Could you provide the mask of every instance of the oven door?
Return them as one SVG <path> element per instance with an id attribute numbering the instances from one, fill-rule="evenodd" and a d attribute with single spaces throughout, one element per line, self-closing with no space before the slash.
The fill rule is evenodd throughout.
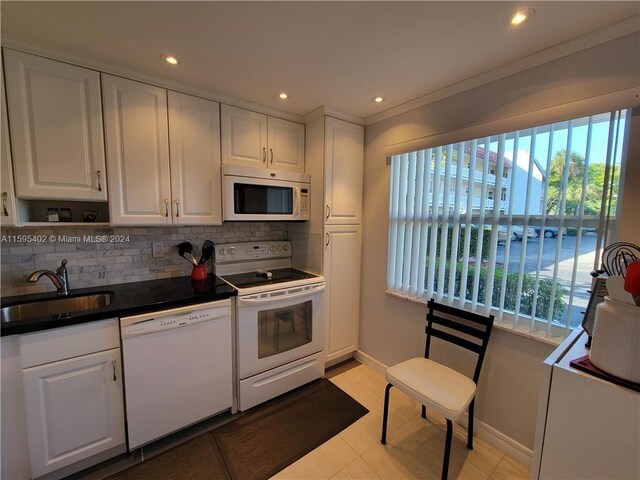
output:
<path id="1" fill-rule="evenodd" d="M 308 192 L 309 185 L 295 182 L 271 179 L 266 179 L 224 175 L 223 216 L 225 221 L 301 221 L 300 210 L 301 185 Z"/>
<path id="2" fill-rule="evenodd" d="M 238 378 L 243 379 L 323 350 L 324 340 L 324 283 L 308 285 L 237 297 L 238 341 Z"/>

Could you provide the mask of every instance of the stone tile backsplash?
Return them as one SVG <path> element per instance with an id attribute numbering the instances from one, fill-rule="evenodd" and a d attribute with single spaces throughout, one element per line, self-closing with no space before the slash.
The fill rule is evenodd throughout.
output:
<path id="1" fill-rule="evenodd" d="M 34 284 L 25 282 L 27 275 L 37 269 L 55 270 L 63 258 L 69 259 L 67 266 L 71 290 L 78 288 L 149 280 L 189 275 L 191 271 L 191 265 L 177 253 L 177 244 L 183 241 L 190 241 L 194 246 L 194 256 L 199 259 L 202 243 L 208 239 L 216 243 L 252 241 L 281 240 L 287 239 L 287 223 L 269 222 L 252 222 L 248 223 L 226 223 L 220 226 L 122 227 L 95 228 L 91 227 L 72 227 L 2 228 L 0 248 L 0 285 L 2 297 L 56 290 L 47 277 Z M 164 258 L 152 258 L 152 241 L 164 242 Z M 208 271 L 212 268 L 209 260 Z"/>

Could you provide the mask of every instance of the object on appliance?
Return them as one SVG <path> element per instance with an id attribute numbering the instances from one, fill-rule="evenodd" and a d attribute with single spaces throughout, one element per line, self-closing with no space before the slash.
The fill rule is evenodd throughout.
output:
<path id="1" fill-rule="evenodd" d="M 640 262 L 635 262 L 628 265 L 626 275 L 624 286 L 625 291 L 631 294 L 637 307 L 640 306 Z"/>
<path id="2" fill-rule="evenodd" d="M 607 277 L 606 273 L 602 273 L 601 275 L 595 278 L 594 284 L 590 294 L 589 302 L 588 303 L 581 326 L 589 336 L 585 345 L 589 349 L 592 341 L 595 317 L 596 307 L 603 302 L 608 293 L 606 283 Z M 595 272 L 592 272 L 592 275 L 599 275 Z"/>
<path id="3" fill-rule="evenodd" d="M 593 335 L 596 307 L 604 301 L 604 297 L 609 295 L 605 283 L 608 276 L 620 276 L 625 277 L 628 265 L 640 260 L 640 246 L 627 242 L 616 242 L 606 247 L 603 251 L 601 269 L 592 271 L 591 274 L 595 279 L 586 311 L 581 326 L 587 332 L 588 336 L 586 347 L 590 349 Z"/>
<path id="4" fill-rule="evenodd" d="M 602 267 L 609 276 L 620 276 L 625 277 L 628 265 L 640 261 L 640 246 L 627 242 L 617 242 L 606 247 L 603 252 L 602 261 Z"/>
<path id="5" fill-rule="evenodd" d="M 640 321 L 639 317 L 640 311 L 637 306 L 631 305 L 607 298 L 597 308 L 591 349 L 589 355 L 591 362 L 597 367 L 617 377 L 640 384 Z"/>

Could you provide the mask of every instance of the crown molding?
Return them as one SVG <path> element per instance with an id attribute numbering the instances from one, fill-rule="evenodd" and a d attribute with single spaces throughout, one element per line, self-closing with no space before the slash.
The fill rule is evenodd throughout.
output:
<path id="1" fill-rule="evenodd" d="M 231 105 L 271 116 L 304 124 L 305 117 L 230 96 L 211 90 L 195 87 L 185 83 L 167 79 L 159 76 L 147 75 L 131 69 L 100 62 L 86 58 L 65 53 L 23 41 L 11 36 L 2 35 L 1 42 L 2 47 L 16 50 L 40 56 L 109 74 L 134 80 L 225 104 Z"/>
<path id="2" fill-rule="evenodd" d="M 327 106 L 321 106 L 310 112 L 304 116 L 305 123 L 310 123 L 317 118 L 321 116 L 328 116 L 351 123 L 361 126 L 365 124 L 363 118 L 349 114 Z"/>
<path id="3" fill-rule="evenodd" d="M 518 60 L 480 74 L 471 77 L 405 103 L 365 118 L 364 125 L 370 125 L 438 101 L 443 99 L 518 73 L 549 62 L 640 31 L 640 15 L 636 15 L 625 20 L 596 31 L 575 38 L 540 51 Z"/>

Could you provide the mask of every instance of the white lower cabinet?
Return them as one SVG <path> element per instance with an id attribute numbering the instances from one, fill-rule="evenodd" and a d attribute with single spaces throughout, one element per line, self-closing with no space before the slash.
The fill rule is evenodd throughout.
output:
<path id="1" fill-rule="evenodd" d="M 18 336 L 19 349 L 31 478 L 37 478 L 46 475 L 48 479 L 64 477 L 117 455 L 126 451 L 121 356 L 117 318 L 30 333 Z"/>
<path id="2" fill-rule="evenodd" d="M 327 307 L 326 344 L 327 362 L 356 351 L 358 344 L 358 339 L 360 296 L 360 277 L 362 230 L 361 225 L 335 225 L 325 227 L 325 246 L 323 271 L 326 281 L 326 303 Z"/>
<path id="3" fill-rule="evenodd" d="M 125 440 L 120 348 L 60 361 L 23 370 L 23 386 L 25 398 L 31 469 L 33 477 L 38 477 L 124 444 Z"/>
<path id="4" fill-rule="evenodd" d="M 0 479 L 22 480 L 30 478 L 28 449 L 21 370 L 18 335 L 2 336 L 0 350 L 1 358 L 0 363 L 1 367 L 0 412 L 0 426 L 1 430 L 0 453 L 1 466 Z"/>

